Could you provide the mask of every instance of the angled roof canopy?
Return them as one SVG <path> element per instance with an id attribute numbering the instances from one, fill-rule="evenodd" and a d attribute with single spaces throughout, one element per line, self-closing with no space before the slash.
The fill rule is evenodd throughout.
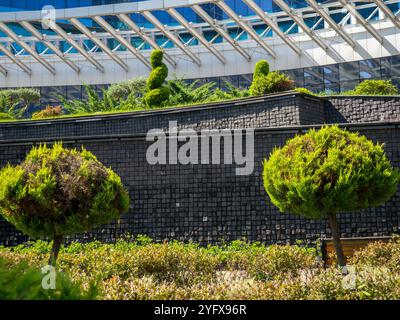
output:
<path id="1" fill-rule="evenodd" d="M 74 59 L 74 55 L 80 54 L 99 71 L 104 72 L 103 57 L 97 59 L 100 51 L 126 71 L 130 69 L 118 48 L 123 47 L 136 59 L 149 68 L 147 43 L 151 48 L 163 49 L 165 60 L 174 68 L 182 55 L 200 67 L 204 62 L 195 47 L 199 46 L 204 48 L 223 64 L 227 61 L 226 50 L 223 46 L 227 44 L 249 62 L 255 48 L 260 48 L 262 52 L 275 59 L 283 43 L 300 56 L 303 54 L 298 37 L 293 37 L 296 25 L 318 46 L 326 51 L 330 50 L 325 33 L 319 28 L 320 22 L 324 21 L 324 28 L 334 30 L 353 50 L 357 50 L 354 34 L 360 31 L 336 21 L 335 14 L 342 14 L 346 11 L 344 21 L 351 15 L 370 35 L 382 43 L 384 39 L 377 24 L 369 19 L 379 10 L 396 28 L 400 28 L 400 21 L 391 5 L 400 3 L 400 0 L 372 0 L 361 2 L 342 0 L 320 3 L 315 0 L 306 0 L 309 7 L 293 9 L 285 0 L 272 0 L 283 10 L 276 12 L 265 12 L 255 0 L 242 0 L 254 14 L 243 17 L 223 0 L 174 0 L 170 1 L 148 0 L 149 1 L 130 2 L 107 5 L 55 10 L 57 20 L 49 26 L 56 34 L 48 34 L 35 26 L 42 18 L 41 11 L 17 12 L 0 12 L 0 29 L 5 35 L 0 40 L 0 52 L 28 74 L 32 74 L 32 69 L 24 62 L 30 57 L 38 62 L 54 75 L 56 70 L 48 58 L 55 55 L 78 74 L 83 66 Z M 160 10 L 167 12 L 178 24 L 164 25 L 154 13 Z M 203 5 L 213 4 L 224 13 L 223 18 L 217 20 L 213 18 Z M 202 21 L 190 21 L 177 8 L 190 8 Z M 130 15 L 134 13 L 143 16 L 151 25 L 139 26 Z M 10 22 L 19 24 L 31 34 L 30 36 L 17 34 Z M 94 20 L 100 28 L 94 31 L 80 20 L 84 18 Z M 128 29 L 119 30 L 109 21 L 108 17 L 120 20 Z M 0 72 L 5 76 L 13 70 L 0 65 Z M 15 43 L 23 49 L 16 54 L 11 49 Z M 69 32 L 71 26 L 64 21 L 69 21 L 79 32 Z M 116 48 L 112 48 L 109 40 L 120 42 Z M 96 45 L 92 48 L 88 48 L 85 40 L 89 40 Z M 367 19 L 362 13 L 364 9 L 371 13 Z M 188 34 L 192 35 L 189 41 L 183 40 Z M 161 45 L 158 41 L 165 38 L 168 40 Z M 283 41 L 273 41 L 278 38 Z M 70 45 L 64 47 L 65 42 Z M 166 45 L 172 43 L 173 47 Z"/>

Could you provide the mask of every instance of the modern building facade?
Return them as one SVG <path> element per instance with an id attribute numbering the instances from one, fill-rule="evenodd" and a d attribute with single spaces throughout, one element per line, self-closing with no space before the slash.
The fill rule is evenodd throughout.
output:
<path id="1" fill-rule="evenodd" d="M 261 59 L 268 59 L 272 70 L 282 70 L 291 76 L 298 86 L 306 87 L 314 91 L 343 91 L 351 89 L 364 79 L 392 79 L 395 83 L 400 84 L 400 0 L 374 0 L 354 2 L 349 0 L 224 0 L 159 0 L 137 1 L 99 0 L 50 0 L 34 1 L 0 0 L 0 88 L 31 87 L 41 88 L 43 104 L 56 104 L 58 94 L 68 98 L 82 98 L 82 84 L 94 85 L 99 90 L 110 84 L 128 79 L 147 76 L 150 70 L 149 55 L 153 48 L 164 48 L 171 77 L 212 81 L 223 87 L 225 81 L 244 87 L 250 83 L 254 64 Z"/>

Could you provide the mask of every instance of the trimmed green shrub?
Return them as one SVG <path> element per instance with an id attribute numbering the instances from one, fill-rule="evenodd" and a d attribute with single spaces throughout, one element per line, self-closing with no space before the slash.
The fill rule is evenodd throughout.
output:
<path id="1" fill-rule="evenodd" d="M 344 258 L 341 246 L 336 217 L 336 213 L 358 210 L 379 205 L 388 200 L 397 191 L 397 187 L 400 177 L 398 170 L 392 167 L 381 145 L 375 144 L 363 136 L 343 130 L 335 126 L 326 126 L 317 131 L 312 129 L 306 134 L 291 139 L 281 148 L 275 148 L 268 161 L 264 161 L 263 181 L 265 189 L 273 203 L 283 212 L 288 212 L 315 219 L 328 218 L 330 223 L 331 229 L 339 264 L 344 265 Z"/>
<path id="2" fill-rule="evenodd" d="M 294 90 L 302 94 L 307 95 L 316 96 L 315 94 L 308 89 L 307 88 L 299 87 L 300 88 L 295 88 Z"/>
<path id="3" fill-rule="evenodd" d="M 267 76 L 269 72 L 269 65 L 267 61 L 265 60 L 261 60 L 257 62 L 254 69 L 253 78 L 255 79 L 259 77 L 260 76 Z"/>
<path id="4" fill-rule="evenodd" d="M 150 75 L 147 81 L 147 89 L 148 91 L 145 95 L 144 99 L 148 107 L 152 107 L 161 106 L 164 101 L 168 100 L 170 92 L 168 87 L 162 86 L 168 75 L 168 69 L 166 65 L 162 62 L 163 56 L 163 51 L 159 50 L 154 50 L 151 55 L 150 61 L 152 68 Z"/>
<path id="5" fill-rule="evenodd" d="M 354 94 L 359 95 L 397 95 L 400 93 L 399 92 L 396 86 L 392 84 L 391 80 L 365 80 L 356 86 L 353 92 Z"/>
<path id="6" fill-rule="evenodd" d="M 79 300 L 96 299 L 97 293 L 97 288 L 93 285 L 90 286 L 88 291 L 83 291 L 79 285 L 72 282 L 66 274 L 58 272 L 56 274 L 56 289 L 43 289 L 42 284 L 43 275 L 40 270 L 28 266 L 27 262 L 21 262 L 11 266 L 8 266 L 5 259 L 0 258 L 0 300 Z"/>
<path id="7" fill-rule="evenodd" d="M 259 76 L 253 79 L 252 85 L 249 90 L 252 96 L 257 96 L 267 94 L 275 93 L 284 91 L 293 90 L 294 88 L 294 82 L 288 78 L 285 74 L 275 71 L 277 72 L 269 72 L 267 76 Z"/>
<path id="8" fill-rule="evenodd" d="M 56 143 L 51 149 L 44 145 L 33 148 L 20 165 L 14 166 L 8 165 L 0 171 L 0 205 L 1 213 L 7 221 L 26 234 L 33 237 L 52 237 L 54 241 L 49 263 L 54 265 L 56 260 L 63 236 L 85 231 L 116 218 L 129 209 L 129 199 L 127 191 L 123 188 L 120 177 L 114 172 L 99 162 L 93 154 L 84 149 L 80 153 L 75 149 L 64 149 L 61 143 Z"/>
<path id="9" fill-rule="evenodd" d="M 60 116 L 63 114 L 63 110 L 62 110 L 61 106 L 47 106 L 46 108 L 40 111 L 36 112 L 32 114 L 32 119 L 42 119 Z"/>
<path id="10" fill-rule="evenodd" d="M 400 299 L 400 272 L 399 263 L 400 241 L 395 238 L 389 243 L 376 243 L 356 252 L 350 263 L 355 269 L 349 268 L 351 274 L 344 276 L 336 267 L 326 268 L 318 261 L 314 248 L 284 245 L 267 245 L 237 241 L 225 245 L 204 247 L 191 243 L 172 242 L 160 244 L 154 243 L 147 237 L 131 238 L 127 235 L 124 240 L 119 240 L 114 244 L 105 244 L 97 241 L 86 243 L 72 243 L 62 248 L 58 261 L 58 266 L 75 284 L 79 284 L 83 288 L 90 288 L 90 283 L 97 283 L 99 290 L 98 299 L 261 299 L 364 299 Z M 14 247 L 0 247 L 0 255 L 7 263 L 7 269 L 11 270 L 23 261 L 37 267 L 42 266 L 51 248 L 47 242 L 39 240 Z M 0 273 L 0 283 L 3 278 Z"/>

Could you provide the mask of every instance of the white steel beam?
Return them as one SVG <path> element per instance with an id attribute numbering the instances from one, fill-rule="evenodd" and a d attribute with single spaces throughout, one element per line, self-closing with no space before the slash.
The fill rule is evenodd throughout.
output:
<path id="1" fill-rule="evenodd" d="M 240 54 L 248 61 L 252 60 L 251 59 L 251 56 L 242 48 L 236 40 L 232 39 L 232 38 L 226 30 L 218 24 L 216 20 L 215 20 L 203 9 L 198 5 L 194 5 L 191 7 L 193 11 L 207 23 L 223 38 Z"/>
<path id="2" fill-rule="evenodd" d="M 40 32 L 29 22 L 25 21 L 22 21 L 19 23 L 35 37 L 40 41 L 43 43 L 51 50 L 64 62 L 73 69 L 76 73 L 80 73 L 80 68 L 73 62 L 65 57 L 65 55 L 60 51 L 58 47 L 51 42 L 46 39 L 44 35 Z"/>
<path id="3" fill-rule="evenodd" d="M 373 0 L 380 10 L 384 13 L 387 18 L 389 18 L 396 27 L 400 28 L 400 21 L 390 9 L 384 2 L 383 0 Z"/>
<path id="4" fill-rule="evenodd" d="M 283 32 L 277 24 L 277 23 L 272 20 L 266 12 L 253 0 L 243 0 L 243 2 L 247 4 L 249 7 L 251 9 L 259 16 L 264 23 L 268 26 L 293 50 L 299 55 L 303 54 L 302 53 L 302 50 Z"/>
<path id="5" fill-rule="evenodd" d="M 129 41 L 123 37 L 107 22 L 101 17 L 99 16 L 94 16 L 93 19 L 95 21 L 114 37 L 116 39 L 124 46 L 136 57 L 146 66 L 150 69 L 151 69 L 151 65 L 150 64 L 146 59 Z"/>
<path id="6" fill-rule="evenodd" d="M 288 14 L 291 19 L 293 19 L 300 28 L 315 42 L 325 51 L 329 49 L 328 45 L 313 32 L 307 25 L 304 21 L 302 17 L 294 10 L 283 0 L 272 0 L 287 14 Z"/>
<path id="7" fill-rule="evenodd" d="M 272 48 L 268 45 L 265 42 L 257 33 L 253 28 L 241 20 L 241 19 L 226 3 L 222 1 L 217 1 L 219 2 L 214 2 L 223 10 L 241 29 L 245 30 L 248 35 L 255 41 L 268 53 L 275 59 L 276 58 L 276 54 Z"/>
<path id="8" fill-rule="evenodd" d="M 8 50 L 4 45 L 0 43 L 0 51 L 1 51 L 12 61 L 17 65 L 25 72 L 29 75 L 32 75 L 32 70 L 26 65 L 21 61 L 16 58 L 13 53 Z"/>
<path id="9" fill-rule="evenodd" d="M 332 19 L 328 12 L 327 12 L 314 0 L 306 0 L 309 5 L 313 8 L 316 13 L 320 15 L 327 24 L 339 34 L 342 39 L 346 41 L 351 47 L 355 47 L 355 43 L 348 33 L 339 25 Z"/>
<path id="10" fill-rule="evenodd" d="M 116 16 L 123 22 L 132 30 L 144 41 L 148 43 L 152 48 L 156 49 L 161 50 L 161 48 L 152 37 L 149 36 L 144 32 L 141 29 L 128 15 L 124 14 L 120 14 Z M 164 53 L 164 57 L 165 59 L 171 66 L 176 67 L 177 63 L 176 62 L 170 55 L 165 52 Z"/>
<path id="11" fill-rule="evenodd" d="M 6 69 L 2 66 L 0 64 L 0 73 L 1 73 L 5 76 L 7 76 L 8 72 L 7 69 Z"/>
<path id="12" fill-rule="evenodd" d="M 373 36 L 378 42 L 383 43 L 383 38 L 372 25 L 365 20 L 363 16 L 359 13 L 354 5 L 354 4 L 347 0 L 339 0 L 339 1 L 349 12 L 356 20 L 359 23 L 363 26 L 365 30 Z"/>
<path id="13" fill-rule="evenodd" d="M 198 31 L 192 27 L 192 26 L 177 10 L 173 8 L 170 8 L 166 10 L 166 11 L 183 26 L 202 44 L 216 57 L 224 64 L 225 64 L 225 57 L 217 50 L 212 46 L 210 44 L 206 39 L 203 34 L 202 34 Z"/>
<path id="14" fill-rule="evenodd" d="M 164 27 L 164 26 L 151 12 L 147 11 L 144 11 L 140 13 L 151 23 L 159 30 L 177 46 L 187 55 L 191 58 L 191 60 L 199 66 L 201 66 L 201 62 L 199 58 L 180 41 L 171 31 Z"/>
<path id="15" fill-rule="evenodd" d="M 112 59 L 126 71 L 130 70 L 129 69 L 128 65 L 117 55 L 113 53 L 111 49 L 99 39 L 97 37 L 93 36 L 92 32 L 77 19 L 72 17 L 69 21 L 79 30 L 91 40 L 92 42 Z"/>
<path id="16" fill-rule="evenodd" d="M 55 23 L 51 23 L 51 29 L 54 31 L 66 41 L 74 48 L 83 56 L 94 66 L 101 72 L 103 73 L 104 71 L 104 67 L 95 59 L 79 44 L 73 39 L 60 27 Z"/>
<path id="17" fill-rule="evenodd" d="M 56 71 L 54 67 L 44 59 L 31 47 L 25 42 L 20 40 L 18 35 L 12 30 L 4 23 L 0 21 L 0 29 L 8 36 L 14 41 L 17 43 L 27 52 L 50 72 L 54 75 L 56 74 Z"/>

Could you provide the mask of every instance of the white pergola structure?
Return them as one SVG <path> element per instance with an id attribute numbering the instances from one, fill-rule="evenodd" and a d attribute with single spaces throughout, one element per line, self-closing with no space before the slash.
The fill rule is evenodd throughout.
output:
<path id="1" fill-rule="evenodd" d="M 315 0 L 306 0 L 309 7 L 294 9 L 284 0 L 272 0 L 281 11 L 267 13 L 253 0 L 242 0 L 252 13 L 246 16 L 230 7 L 224 0 L 174 0 L 170 1 L 150 0 L 109 5 L 56 10 L 55 19 L 50 25 L 52 32 L 43 32 L 43 28 L 38 27 L 43 18 L 40 11 L 0 13 L 0 30 L 6 35 L 0 38 L 0 86 L 14 86 L 32 84 L 39 78 L 45 83 L 62 83 L 59 74 L 65 77 L 64 65 L 68 71 L 74 71 L 69 78 L 70 83 L 112 82 L 135 76 L 145 76 L 151 67 L 149 61 L 151 49 L 164 49 L 165 59 L 173 68 L 174 74 L 194 78 L 209 76 L 239 74 L 246 70 L 250 74 L 253 65 L 260 58 L 269 59 L 272 69 L 286 69 L 339 62 L 327 54 L 333 47 L 347 61 L 355 60 L 359 57 L 365 58 L 365 52 L 371 54 L 371 58 L 400 53 L 400 41 L 398 12 L 392 12 L 393 4 L 398 4 L 400 0 L 369 0 L 362 3 L 348 0 L 342 0 L 320 3 Z M 178 24 L 164 25 L 154 13 L 161 10 L 171 16 Z M 202 5 L 211 4 L 222 11 L 224 18 L 215 20 Z M 190 8 L 199 18 L 195 21 L 189 21 L 178 8 Z M 140 14 L 150 23 L 139 26 L 130 14 Z M 17 23 L 31 35 L 18 34 L 11 25 Z M 13 64 L 28 75 L 29 81 L 15 74 Z M 371 8 L 373 12 L 367 19 L 359 11 Z M 110 22 L 111 17 L 125 26 L 118 29 Z M 336 14 L 345 14 L 345 18 L 339 23 L 332 17 Z M 95 22 L 96 27 L 89 27 L 82 19 Z M 391 51 L 385 51 L 385 43 L 391 44 Z M 211 33 L 216 34 L 211 40 L 206 37 Z M 381 50 L 371 49 L 381 44 Z M 189 35 L 189 41 L 182 39 Z M 325 27 L 319 28 L 321 21 Z M 351 24 L 350 16 L 354 17 Z M 376 11 L 379 17 L 376 21 Z M 311 26 L 309 21 L 315 21 Z M 18 51 L 15 46 L 22 48 Z M 291 27 L 284 27 L 289 23 Z M 39 52 L 39 48 L 46 48 Z"/>

